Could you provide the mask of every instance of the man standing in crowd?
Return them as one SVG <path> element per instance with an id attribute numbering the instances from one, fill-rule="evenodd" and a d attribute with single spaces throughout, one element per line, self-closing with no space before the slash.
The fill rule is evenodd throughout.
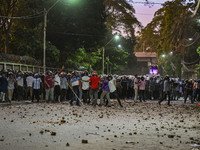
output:
<path id="1" fill-rule="evenodd" d="M 194 102 L 192 96 L 192 91 L 193 85 L 191 81 L 192 80 L 188 80 L 187 82 L 186 80 L 185 90 L 185 94 L 184 103 L 186 103 L 187 97 L 190 96 L 191 101 L 192 105 Z"/>
<path id="2" fill-rule="evenodd" d="M 72 77 L 70 81 L 72 83 L 70 84 L 73 90 L 72 93 L 73 91 L 73 95 L 70 102 L 70 105 L 73 106 L 73 101 L 75 100 L 77 106 L 80 106 L 79 95 L 79 82 L 80 78 L 77 76 L 77 72 L 74 71 L 72 74 Z"/>
<path id="3" fill-rule="evenodd" d="M 34 79 L 32 75 L 32 73 L 28 73 L 30 74 L 26 77 L 26 97 L 28 101 L 28 97 L 30 94 L 30 99 L 32 99 L 32 94 L 33 88 L 32 90 L 33 79 Z"/>
<path id="4" fill-rule="evenodd" d="M 47 71 L 47 75 L 44 77 L 45 91 L 46 92 L 45 99 L 47 102 L 51 101 L 52 102 L 54 98 L 54 92 L 53 83 L 54 81 L 52 77 L 52 72 L 51 71 Z"/>
<path id="5" fill-rule="evenodd" d="M 92 78 L 91 76 L 89 80 L 90 82 L 90 97 L 92 102 L 93 100 L 93 105 L 95 108 L 97 104 L 98 94 L 99 87 L 100 79 L 97 75 L 97 72 L 95 71 L 92 72 Z"/>
<path id="6" fill-rule="evenodd" d="M 1 98 L 2 102 L 5 102 L 5 97 L 6 99 L 5 95 L 6 97 L 8 83 L 6 76 L 6 73 L 4 72 L 3 71 L 2 76 L 0 79 L 1 87 Z"/>
<path id="7" fill-rule="evenodd" d="M 67 94 L 68 82 L 65 76 L 65 74 L 63 71 L 61 74 L 60 81 L 61 95 L 61 101 L 65 101 L 66 99 Z"/>
<path id="8" fill-rule="evenodd" d="M 146 83 L 143 76 L 142 78 L 141 76 L 141 79 L 139 85 L 139 98 L 141 103 L 143 99 L 144 102 L 145 100 L 145 89 Z"/>
<path id="9" fill-rule="evenodd" d="M 166 76 L 164 82 L 164 97 L 158 102 L 159 104 L 160 105 L 162 101 L 166 99 L 168 95 L 168 106 L 171 106 L 170 101 L 170 83 L 169 78 L 170 77 Z"/>
<path id="10" fill-rule="evenodd" d="M 153 78 L 153 77 L 150 78 L 149 87 L 149 96 L 150 100 L 156 99 L 155 98 L 154 94 L 155 88 L 155 82 Z"/>
<path id="11" fill-rule="evenodd" d="M 164 85 L 164 81 L 161 77 L 159 84 L 159 99 L 161 100 L 162 99 L 164 95 L 163 94 Z"/>
<path id="12" fill-rule="evenodd" d="M 110 107 L 111 107 L 110 96 L 109 81 L 106 77 L 105 75 L 102 88 L 102 92 L 100 98 L 100 105 L 98 106 L 102 106 L 103 104 L 103 98 L 106 96 L 108 102 L 107 106 Z"/>
<path id="13" fill-rule="evenodd" d="M 61 95 L 60 87 L 61 81 L 59 76 L 62 71 L 64 70 L 64 66 L 63 65 L 61 69 L 58 73 L 57 71 L 54 78 L 54 92 L 55 100 L 56 102 L 60 102 L 60 93 Z"/>
<path id="14" fill-rule="evenodd" d="M 82 87 L 83 99 L 83 103 L 86 104 L 88 103 L 88 99 L 89 89 L 89 79 L 90 79 L 88 75 L 88 72 L 85 72 L 83 76 L 81 82 L 82 80 Z"/>
<path id="15" fill-rule="evenodd" d="M 17 80 L 16 78 L 17 82 L 17 91 L 18 101 L 23 99 L 24 93 L 24 80 L 22 72 L 19 72 L 18 75 Z"/>
<path id="16" fill-rule="evenodd" d="M 140 82 L 137 76 L 137 75 L 136 73 L 134 80 L 134 86 L 135 96 L 134 101 L 137 102 L 138 96 L 138 91 Z"/>
<path id="17" fill-rule="evenodd" d="M 37 72 L 34 76 L 35 78 L 33 80 L 33 85 L 32 83 L 33 90 L 32 101 L 33 103 L 34 97 L 35 97 L 37 101 L 38 102 L 39 102 L 40 96 L 39 97 L 40 93 L 41 84 L 42 82 L 40 78 L 39 79 L 39 75 Z"/>
<path id="18" fill-rule="evenodd" d="M 119 95 L 117 92 L 116 87 L 116 80 L 110 75 L 108 76 L 109 84 L 110 94 L 114 96 L 116 99 L 117 97 L 117 100 L 120 106 L 123 107 L 123 105 L 122 105 L 120 100 Z"/>
<path id="19" fill-rule="evenodd" d="M 130 99 L 128 98 L 132 99 L 134 94 L 133 95 L 134 89 L 133 90 L 134 82 L 133 77 L 128 77 L 127 81 L 128 79 L 128 95 L 127 93 L 128 97 L 127 95 L 128 99 Z"/>
<path id="20" fill-rule="evenodd" d="M 122 99 L 124 99 L 124 101 L 126 97 L 127 98 L 128 84 L 128 82 L 125 76 L 123 76 L 121 82 L 121 87 L 122 91 L 121 89 L 122 93 Z"/>
<path id="21" fill-rule="evenodd" d="M 8 101 L 11 103 L 13 95 L 14 89 L 15 80 L 12 72 L 9 72 L 9 76 L 7 80 L 8 80 Z"/>

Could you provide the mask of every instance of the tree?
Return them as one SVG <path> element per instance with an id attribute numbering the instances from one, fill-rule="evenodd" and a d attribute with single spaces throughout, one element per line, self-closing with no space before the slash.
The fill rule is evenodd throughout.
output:
<path id="1" fill-rule="evenodd" d="M 9 35 L 11 27 L 13 22 L 13 18 L 12 18 L 14 14 L 15 10 L 15 6 L 17 2 L 17 0 L 2 0 L 0 7 L 0 17 L 1 15 L 0 20 L 0 40 L 4 43 L 2 44 L 0 43 L 1 46 L 5 45 L 4 46 L 4 51 L 1 47 L 1 51 L 5 53 L 6 54 L 8 50 Z"/>
<path id="2" fill-rule="evenodd" d="M 137 27 L 141 27 L 141 25 L 139 21 L 137 19 L 134 14 L 135 13 L 135 9 L 125 0 L 105 0 L 106 12 L 107 15 L 106 20 L 106 24 L 109 31 L 116 31 L 120 33 L 126 34 L 128 37 L 135 38 L 135 28 Z"/>
<path id="3" fill-rule="evenodd" d="M 141 51 L 148 50 L 157 52 L 160 66 L 162 62 L 161 59 L 161 55 L 164 54 L 168 55 L 172 51 L 174 52 L 173 57 L 174 59 L 165 59 L 164 67 L 166 71 L 166 74 L 174 74 L 180 77 L 181 75 L 181 69 L 175 69 L 175 72 L 172 73 L 173 70 L 171 66 L 176 65 L 176 68 L 180 68 L 180 64 L 186 62 L 190 62 L 197 57 L 195 50 L 195 43 L 188 40 L 195 32 L 192 26 L 191 9 L 193 9 L 193 2 L 187 2 L 187 4 L 185 0 L 175 0 L 173 1 L 169 1 L 163 4 L 163 7 L 156 12 L 152 21 L 152 22 L 147 25 L 141 32 L 141 36 L 136 47 Z"/>
<path id="4" fill-rule="evenodd" d="M 102 52 L 100 48 L 110 39 L 113 31 L 107 30 L 106 25 L 106 19 L 108 15 L 105 8 L 106 8 L 104 1 L 94 0 L 85 0 L 75 5 L 71 3 L 66 3 L 66 1 L 60 1 L 48 12 L 47 23 L 47 54 L 46 61 L 47 66 L 55 67 L 60 66 L 61 63 L 65 65 L 69 70 L 76 69 L 81 65 L 90 70 L 94 69 L 100 71 L 102 68 L 102 58 L 101 54 Z M 10 28 L 10 34 L 8 34 L 10 38 L 9 45 L 10 47 L 9 52 L 17 55 L 24 55 L 32 57 L 42 62 L 43 50 L 43 10 L 44 8 L 49 9 L 57 0 L 48 0 L 50 1 L 42 0 L 21 0 L 16 2 L 15 9 L 15 17 L 13 21 L 12 28 Z M 133 24 L 133 20 L 129 21 L 124 21 L 122 16 L 121 20 L 127 28 L 127 33 L 130 33 L 126 41 L 125 37 L 123 40 L 129 51 L 125 51 L 124 49 L 116 49 L 116 46 L 111 46 L 112 55 L 116 55 L 116 58 L 110 56 L 110 64 L 112 60 L 115 70 L 124 70 L 131 61 L 134 56 L 132 50 L 135 38 L 133 34 L 134 30 L 133 25 L 135 25 L 139 22 L 135 21 Z M 115 10 L 120 10 L 120 13 L 126 13 L 125 18 L 130 17 L 134 18 L 133 12 L 128 12 L 133 10 L 130 5 L 123 3 L 128 9 L 118 8 Z M 118 57 L 121 57 L 121 60 L 117 60 Z"/>

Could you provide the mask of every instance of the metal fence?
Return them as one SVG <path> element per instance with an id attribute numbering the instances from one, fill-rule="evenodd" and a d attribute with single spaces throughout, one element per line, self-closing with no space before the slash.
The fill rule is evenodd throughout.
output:
<path id="1" fill-rule="evenodd" d="M 23 64 L 16 63 L 4 62 L 0 62 L 0 70 L 9 70 L 9 69 L 17 71 L 30 72 L 44 73 L 43 72 L 43 68 L 42 66 L 38 66 Z M 47 70 L 56 71 L 60 69 L 56 68 L 46 67 Z"/>

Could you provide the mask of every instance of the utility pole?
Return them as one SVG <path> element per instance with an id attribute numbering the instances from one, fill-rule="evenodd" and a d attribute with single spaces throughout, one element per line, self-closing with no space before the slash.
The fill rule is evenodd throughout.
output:
<path id="1" fill-rule="evenodd" d="M 47 20 L 47 12 L 45 7 L 44 9 L 44 31 L 43 35 L 44 33 L 43 40 L 43 70 L 45 76 L 46 73 L 46 34 Z"/>
<path id="2" fill-rule="evenodd" d="M 43 40 L 43 71 L 45 75 L 46 72 L 46 36 L 47 22 L 47 16 L 49 11 L 55 6 L 56 6 L 57 3 L 61 1 L 62 0 L 57 0 L 51 7 L 46 10 L 46 8 L 44 8 L 44 30 L 43 37 L 44 35 Z"/>
<path id="3" fill-rule="evenodd" d="M 105 48 L 103 46 L 103 51 L 102 58 L 103 56 L 102 61 L 102 74 L 104 74 L 104 58 L 105 52 Z"/>
<path id="4" fill-rule="evenodd" d="M 107 76 L 109 73 L 109 56 L 108 56 L 107 69 Z"/>

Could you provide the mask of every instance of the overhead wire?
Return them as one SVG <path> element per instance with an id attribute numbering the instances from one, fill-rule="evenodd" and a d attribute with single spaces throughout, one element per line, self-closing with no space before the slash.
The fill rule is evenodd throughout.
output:
<path id="1" fill-rule="evenodd" d="M 66 35 L 77 36 L 81 36 L 94 37 L 104 37 L 104 35 L 100 35 L 86 34 L 73 33 L 59 32 L 48 31 L 49 33 L 53 33 Z"/>
<path id="2" fill-rule="evenodd" d="M 10 18 L 15 19 L 29 19 L 38 18 L 43 16 L 44 11 L 41 11 L 37 13 L 32 15 L 22 16 L 15 16 L 11 17 L 7 16 L 0 16 L 0 18 L 8 19 L 12 19 Z"/>
<path id="3" fill-rule="evenodd" d="M 142 2 L 131 0 L 127 0 L 127 2 L 131 3 L 135 4 L 133 3 L 138 4 L 159 4 L 160 5 L 164 3 L 158 2 L 146 1 Z"/>

